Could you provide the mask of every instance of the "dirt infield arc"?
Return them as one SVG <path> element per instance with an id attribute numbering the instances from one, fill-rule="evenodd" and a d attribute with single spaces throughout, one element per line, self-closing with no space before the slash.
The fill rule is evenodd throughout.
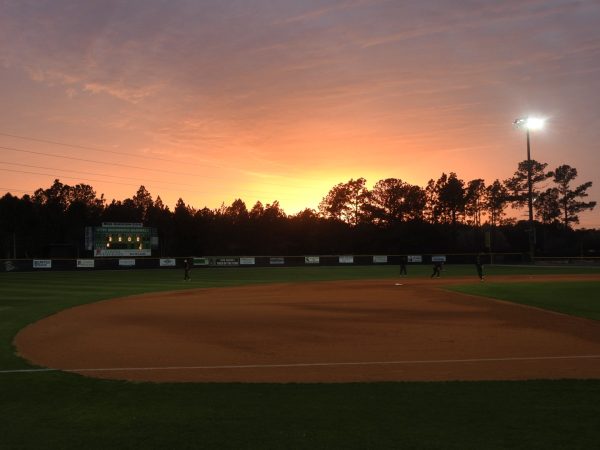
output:
<path id="1" fill-rule="evenodd" d="M 408 279 L 301 283 L 190 290 L 119 298 L 65 310 L 27 327 L 14 338 L 19 355 L 40 366 L 77 372 L 92 377 L 146 381 L 257 382 L 347 382 L 421 380 L 478 380 L 564 378 L 600 378 L 600 322 L 578 318 L 508 303 L 441 290 L 449 281 Z"/>

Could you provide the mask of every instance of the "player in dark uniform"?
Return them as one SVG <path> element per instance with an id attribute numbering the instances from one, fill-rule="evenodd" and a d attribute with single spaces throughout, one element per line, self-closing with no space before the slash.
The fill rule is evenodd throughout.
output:
<path id="1" fill-rule="evenodd" d="M 406 269 L 407 257 L 404 255 L 403 254 L 400 258 L 400 275 L 407 275 L 407 267 Z"/>
<path id="2" fill-rule="evenodd" d="M 431 276 L 431 278 L 438 277 L 440 277 L 442 268 L 442 262 L 438 261 L 435 261 L 433 267 L 433 272 Z"/>
<path id="3" fill-rule="evenodd" d="M 482 259 L 480 254 L 479 253 L 476 257 L 475 263 L 478 276 L 481 281 L 483 281 L 484 277 L 483 272 L 483 266 Z"/>
<path id="4" fill-rule="evenodd" d="M 184 280 L 187 281 L 191 281 L 190 273 L 191 269 L 191 265 L 189 257 L 184 260 Z"/>

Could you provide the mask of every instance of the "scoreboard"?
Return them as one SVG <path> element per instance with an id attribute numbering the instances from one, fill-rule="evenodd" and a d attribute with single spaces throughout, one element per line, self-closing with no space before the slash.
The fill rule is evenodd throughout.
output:
<path id="1" fill-rule="evenodd" d="M 86 232 L 86 248 L 93 251 L 94 257 L 130 257 L 151 256 L 152 248 L 158 247 L 158 240 L 156 229 L 144 226 L 140 223 L 102 223 L 102 226 L 92 227 L 87 227 Z"/>

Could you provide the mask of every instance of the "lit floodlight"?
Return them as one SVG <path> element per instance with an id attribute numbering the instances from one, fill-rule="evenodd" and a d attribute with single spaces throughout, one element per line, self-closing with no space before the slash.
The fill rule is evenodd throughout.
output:
<path id="1" fill-rule="evenodd" d="M 528 221 L 529 251 L 530 259 L 533 263 L 535 255 L 535 225 L 533 217 L 533 205 L 534 201 L 533 194 L 532 165 L 530 146 L 530 130 L 539 130 L 544 127 L 545 119 L 534 117 L 517 118 L 513 123 L 516 127 L 526 129 L 527 157 L 528 168 L 527 170 L 528 198 Z"/>
<path id="2" fill-rule="evenodd" d="M 545 123 L 545 119 L 536 117 L 527 117 L 523 118 L 520 118 L 514 121 L 514 125 L 518 127 L 525 128 L 528 130 L 539 130 L 543 128 Z"/>
<path id="3" fill-rule="evenodd" d="M 533 130 L 538 130 L 543 128 L 545 123 L 545 119 L 532 117 L 528 117 L 527 120 L 526 125 L 528 129 Z"/>

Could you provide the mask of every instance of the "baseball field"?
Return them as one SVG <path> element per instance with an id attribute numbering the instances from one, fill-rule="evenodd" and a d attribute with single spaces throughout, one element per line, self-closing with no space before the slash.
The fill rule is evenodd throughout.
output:
<path id="1" fill-rule="evenodd" d="M 447 265 L 440 278 L 431 279 L 429 266 L 409 266 L 409 276 L 399 277 L 397 266 L 194 269 L 190 283 L 176 270 L 3 273 L 0 280 L 0 449 L 57 448 L 274 448 L 463 448 L 600 448 L 600 268 L 488 266 L 484 283 L 478 280 L 473 266 Z"/>

